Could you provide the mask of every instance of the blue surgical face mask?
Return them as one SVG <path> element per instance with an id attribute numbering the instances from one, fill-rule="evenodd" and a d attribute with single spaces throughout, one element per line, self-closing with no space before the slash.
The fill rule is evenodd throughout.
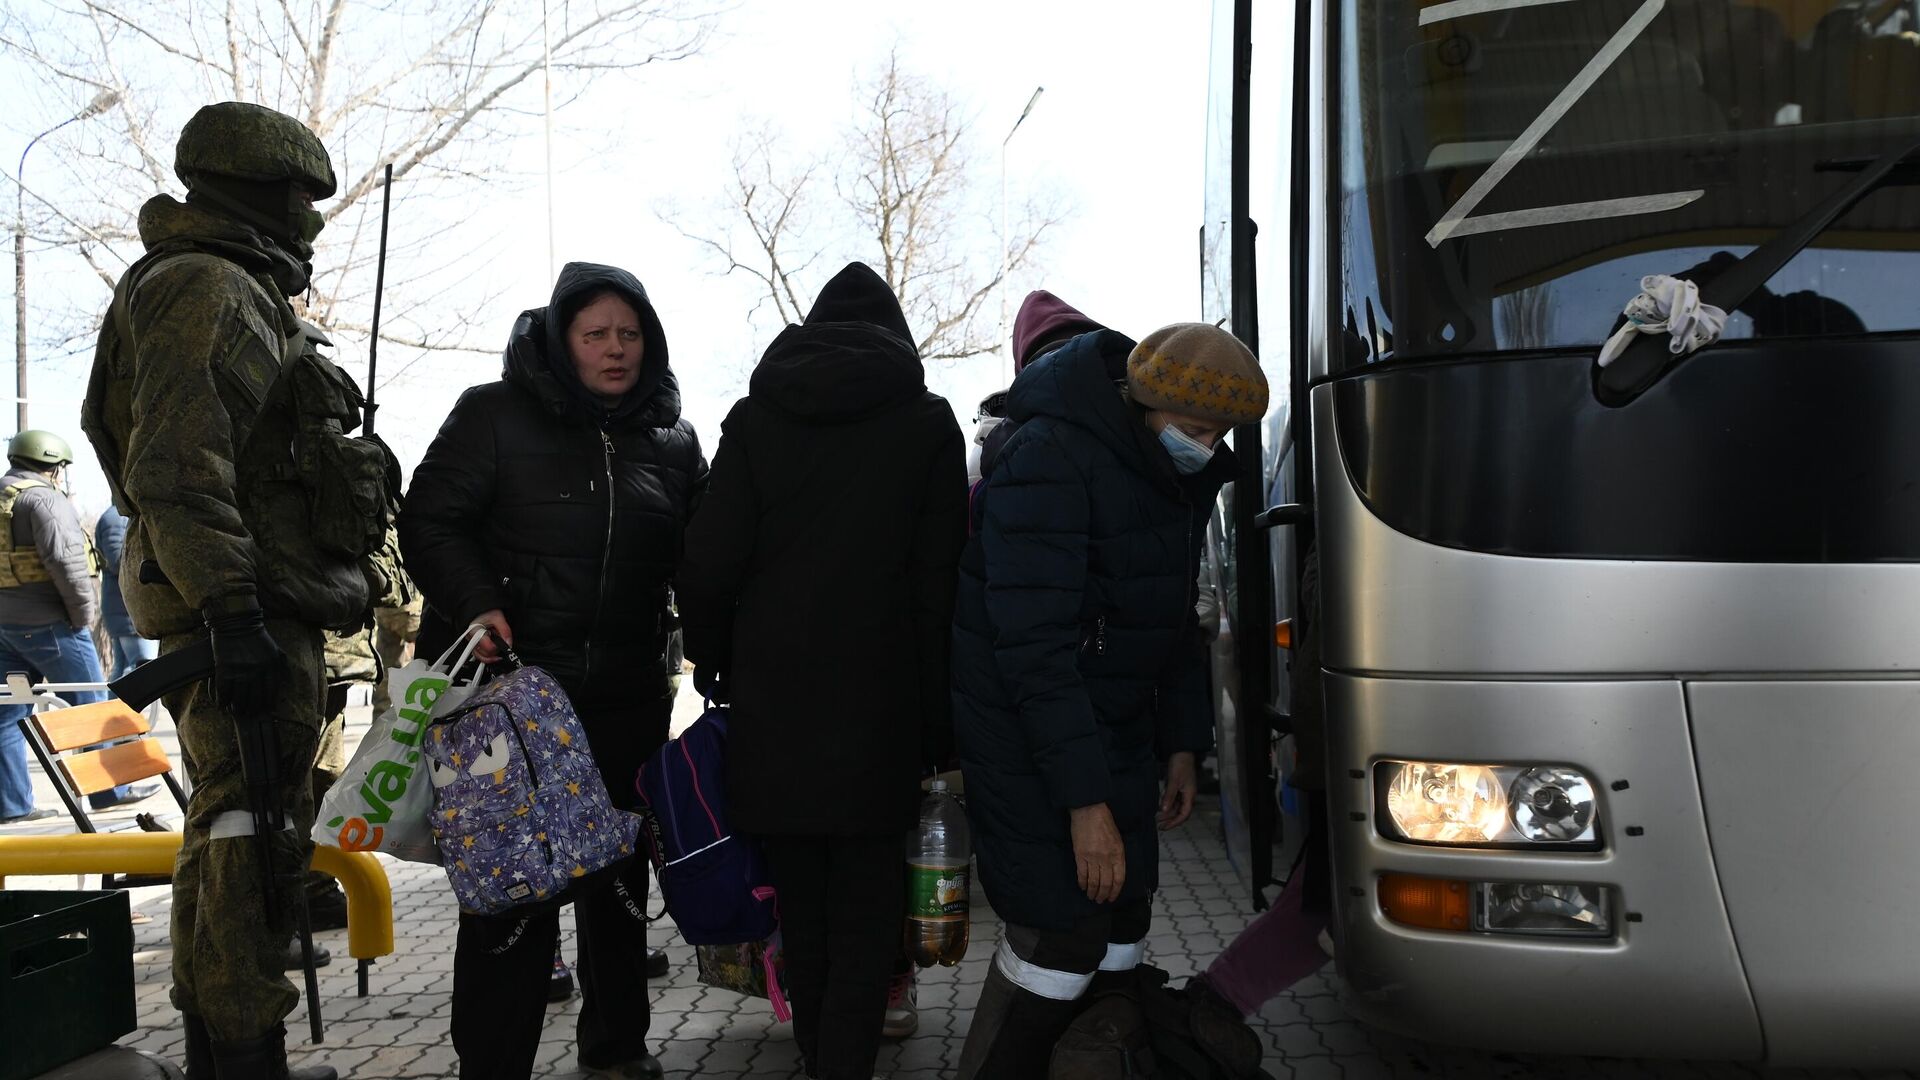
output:
<path id="1" fill-rule="evenodd" d="M 1193 475 L 1205 468 L 1214 454 L 1214 448 L 1202 443 L 1186 433 L 1170 422 L 1159 433 L 1159 440 L 1170 456 L 1177 471 L 1183 475 Z"/>

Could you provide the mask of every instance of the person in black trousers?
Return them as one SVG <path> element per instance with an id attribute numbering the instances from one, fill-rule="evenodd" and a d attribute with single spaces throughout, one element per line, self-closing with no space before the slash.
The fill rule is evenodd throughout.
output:
<path id="1" fill-rule="evenodd" d="M 667 737 L 672 705 L 668 659 L 671 583 L 682 554 L 682 532 L 706 484 L 707 468 L 692 428 L 683 418 L 663 330 L 640 282 L 623 269 L 573 262 L 562 269 L 549 306 L 522 313 L 509 336 L 502 379 L 463 393 L 415 472 L 399 525 L 402 553 L 427 603 L 418 648 L 436 656 L 462 626 L 484 623 L 511 644 L 524 662 L 547 670 L 569 695 L 616 807 L 632 808 L 636 770 Z M 464 1080 L 525 1080 L 537 1052 L 558 933 L 557 912 L 522 918 L 462 915 L 455 959 L 452 1035 Z M 646 862 L 636 856 L 612 883 L 575 900 L 583 1006 L 578 1025 L 579 1063 L 585 1070 L 624 1077 L 659 1077 L 662 1070 L 647 1050 Z M 490 639 L 477 652 L 489 662 L 499 656 Z"/>
<path id="2" fill-rule="evenodd" d="M 914 340 L 896 299 L 872 269 L 853 262 L 826 285 L 802 325 L 788 326 L 770 346 L 723 425 L 710 491 L 688 529 L 686 557 L 677 583 L 687 656 L 695 663 L 697 683 L 731 701 L 727 796 L 736 827 L 763 840 L 777 892 L 796 1034 L 808 1076 L 831 1080 L 870 1080 L 905 915 L 904 840 L 915 822 L 921 767 L 944 760 L 951 745 L 947 672 L 956 561 L 966 533 L 964 449 L 949 403 L 927 391 Z"/>

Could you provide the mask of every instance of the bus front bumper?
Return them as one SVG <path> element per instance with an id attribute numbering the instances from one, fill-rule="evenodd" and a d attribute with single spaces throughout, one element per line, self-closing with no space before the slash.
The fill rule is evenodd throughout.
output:
<path id="1" fill-rule="evenodd" d="M 1351 1009 L 1374 1026 L 1431 1041 L 1523 1052 L 1753 1061 L 1765 1057 L 1761 1027 L 1717 879 L 1688 729 L 1684 690 L 1680 682 L 1466 682 L 1327 677 L 1330 837 L 1336 886 L 1334 939 Z M 1600 851 L 1464 850 L 1389 840 L 1378 822 L 1374 770 L 1381 759 L 1484 764 L 1547 764 L 1577 767 L 1594 780 L 1602 845 Z M 1593 884 L 1610 891 L 1611 932 L 1596 940 L 1412 929 L 1390 920 L 1380 909 L 1380 879 L 1387 873 L 1465 882 Z"/>
<path id="2" fill-rule="evenodd" d="M 1920 862 L 1905 831 L 1920 748 L 1920 682 L 1901 680 L 1480 682 L 1328 677 L 1330 831 L 1336 884 L 1334 937 L 1351 1007 L 1371 1024 L 1429 1040 L 1529 1052 L 1761 1061 L 1774 1066 L 1914 1067 L 1920 1055 Z M 1575 767 L 1592 779 L 1598 803 L 1599 851 L 1451 849 L 1390 839 L 1381 819 L 1376 769 L 1386 760 Z M 1381 879 L 1390 873 L 1468 883 L 1573 884 L 1604 888 L 1611 902 L 1609 933 L 1592 939 L 1413 928 L 1388 918 L 1381 905 Z"/>

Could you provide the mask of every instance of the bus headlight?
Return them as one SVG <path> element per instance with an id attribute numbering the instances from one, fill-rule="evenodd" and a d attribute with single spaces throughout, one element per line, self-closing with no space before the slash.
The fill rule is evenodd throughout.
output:
<path id="1" fill-rule="evenodd" d="M 1486 843 L 1503 831 L 1507 817 L 1507 798 L 1505 787 L 1492 769 L 1474 765 L 1419 763 L 1400 763 L 1386 790 L 1389 816 L 1401 835 L 1410 839 L 1441 843 Z"/>
<path id="2" fill-rule="evenodd" d="M 1460 763 L 1389 761 L 1377 765 L 1376 779 L 1384 807 L 1382 830 L 1388 838 L 1432 844 L 1598 847 L 1597 800 L 1594 782 L 1578 769 L 1555 765 L 1496 766 Z"/>
<path id="3" fill-rule="evenodd" d="M 1529 841 L 1562 843 L 1577 842 L 1590 836 L 1596 805 L 1592 783 L 1576 770 L 1560 767 L 1536 767 L 1520 773 L 1509 786 L 1513 826 Z"/>

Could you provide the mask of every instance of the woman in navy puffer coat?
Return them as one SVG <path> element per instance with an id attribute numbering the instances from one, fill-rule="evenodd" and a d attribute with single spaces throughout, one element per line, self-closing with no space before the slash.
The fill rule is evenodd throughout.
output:
<path id="1" fill-rule="evenodd" d="M 985 481 L 976 534 L 963 554 L 954 631 L 954 714 L 982 883 L 1008 929 L 981 1000 L 958 1074 L 1008 1080 L 1043 1075 L 1047 1054 L 1100 971 L 1125 971 L 1138 963 L 1157 878 L 1156 823 L 1170 829 L 1186 819 L 1193 802 L 1195 758 L 1211 746 L 1212 710 L 1194 596 L 1199 551 L 1215 495 L 1234 470 L 1230 451 L 1214 445 L 1231 424 L 1256 421 L 1265 411 L 1266 387 L 1256 360 L 1231 334 L 1203 324 L 1177 324 L 1136 343 L 1111 330 L 1083 334 L 1025 368 L 1010 390 L 1009 417 L 1018 425 Z"/>

